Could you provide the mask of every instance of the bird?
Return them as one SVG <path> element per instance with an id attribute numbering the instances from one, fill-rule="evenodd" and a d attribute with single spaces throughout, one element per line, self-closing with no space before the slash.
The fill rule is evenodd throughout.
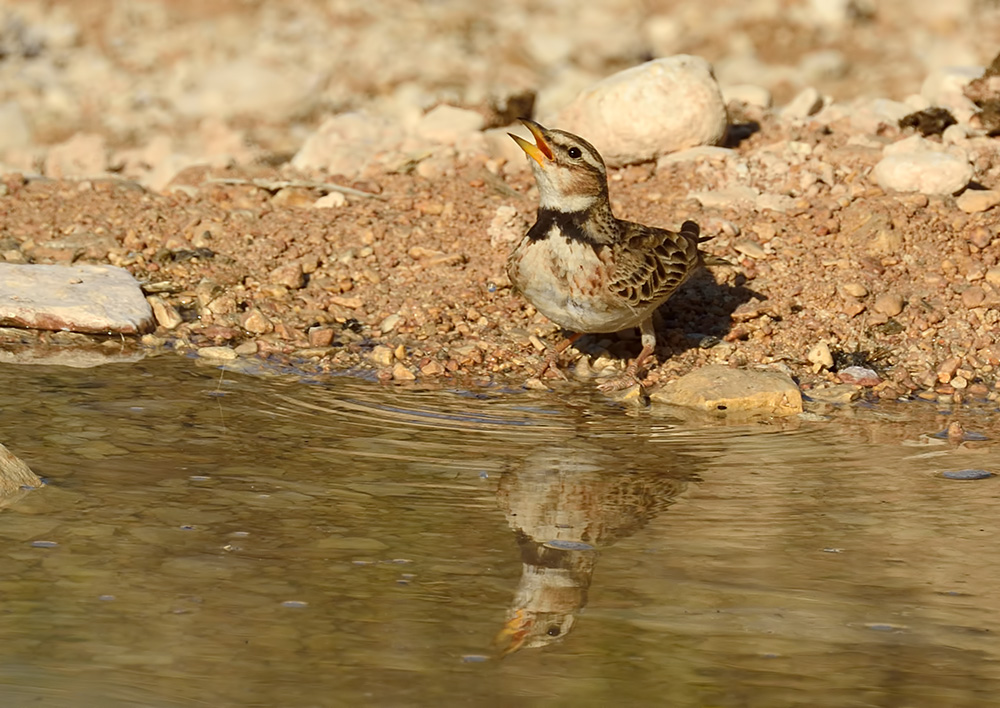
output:
<path id="1" fill-rule="evenodd" d="M 637 385 L 641 368 L 657 346 L 652 315 L 696 270 L 706 265 L 731 265 L 726 261 L 702 251 L 698 245 L 705 241 L 696 222 L 686 220 L 677 232 L 615 218 L 610 204 L 606 166 L 599 152 L 587 140 L 563 130 L 549 129 L 528 118 L 520 118 L 536 142 L 508 133 L 526 154 L 538 187 L 539 199 L 535 223 L 510 252 L 506 272 L 512 284 L 541 314 L 571 334 L 552 350 L 538 376 L 555 367 L 560 354 L 585 334 L 615 332 L 638 326 L 641 334 L 642 352 L 626 366 L 624 374 L 597 386 L 606 393 Z"/>

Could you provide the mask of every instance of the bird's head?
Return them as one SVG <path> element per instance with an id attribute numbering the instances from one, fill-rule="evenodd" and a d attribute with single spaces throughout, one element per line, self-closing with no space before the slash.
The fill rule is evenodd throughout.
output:
<path id="1" fill-rule="evenodd" d="M 573 134 L 561 130 L 547 129 L 531 120 L 522 117 L 521 121 L 528 128 L 535 140 L 534 144 L 515 135 L 509 134 L 528 156 L 539 190 L 539 207 L 565 212 L 585 211 L 600 201 L 607 199 L 607 184 L 606 167 L 598 151 L 587 141 Z"/>

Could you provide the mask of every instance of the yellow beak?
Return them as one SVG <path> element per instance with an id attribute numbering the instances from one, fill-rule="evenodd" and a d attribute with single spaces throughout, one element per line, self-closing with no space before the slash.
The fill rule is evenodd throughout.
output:
<path id="1" fill-rule="evenodd" d="M 544 136 L 544 128 L 539 124 L 527 118 L 521 118 L 520 120 L 528 129 L 535 139 L 536 143 L 535 145 L 515 135 L 508 133 L 513 140 L 521 147 L 528 156 L 536 161 L 540 167 L 545 167 L 545 160 L 551 161 L 553 158 L 553 153 Z"/>
<path id="2" fill-rule="evenodd" d="M 494 645 L 497 649 L 501 658 L 518 650 L 524 642 L 531 628 L 533 622 L 523 609 L 518 609 L 512 617 L 494 639 Z M 533 148 L 530 143 L 525 143 Z"/>

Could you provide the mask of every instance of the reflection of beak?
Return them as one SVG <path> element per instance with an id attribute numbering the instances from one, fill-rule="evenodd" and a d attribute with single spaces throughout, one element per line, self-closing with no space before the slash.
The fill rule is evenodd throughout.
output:
<path id="1" fill-rule="evenodd" d="M 539 124 L 527 118 L 518 119 L 527 127 L 535 139 L 536 143 L 535 145 L 515 135 L 508 133 L 520 147 L 524 150 L 526 154 L 537 162 L 539 166 L 544 167 L 543 159 L 552 160 L 553 154 L 550 147 L 546 141 L 544 135 L 544 128 Z"/>
<path id="2" fill-rule="evenodd" d="M 531 628 L 533 621 L 531 617 L 526 615 L 525 610 L 518 609 L 515 614 L 505 625 L 494 639 L 494 644 L 499 651 L 501 658 L 516 651 L 520 648 Z"/>

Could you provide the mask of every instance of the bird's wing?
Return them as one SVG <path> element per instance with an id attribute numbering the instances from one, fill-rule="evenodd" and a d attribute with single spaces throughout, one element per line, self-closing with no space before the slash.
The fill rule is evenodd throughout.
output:
<path id="1" fill-rule="evenodd" d="M 624 237 L 616 247 L 615 265 L 609 289 L 636 306 L 655 301 L 664 301 L 681 285 L 702 262 L 702 257 L 698 247 L 700 231 L 698 225 L 691 221 L 685 221 L 678 233 L 634 223 L 627 223 Z"/>

